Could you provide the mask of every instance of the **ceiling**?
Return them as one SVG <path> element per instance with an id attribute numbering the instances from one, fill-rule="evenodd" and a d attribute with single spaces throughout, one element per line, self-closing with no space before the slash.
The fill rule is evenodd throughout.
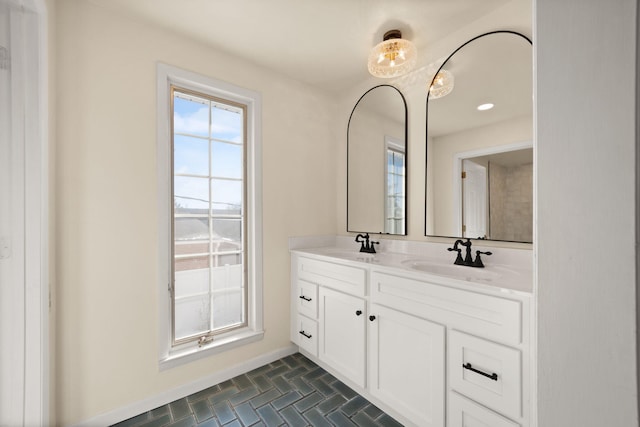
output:
<path id="1" fill-rule="evenodd" d="M 435 43 L 506 5 L 516 3 L 519 9 L 530 9 L 531 0 L 285 0 L 86 0 L 121 14 L 151 23 L 187 36 L 298 80 L 326 90 L 338 92 L 372 78 L 368 73 L 366 65 L 369 50 L 382 40 L 382 36 L 388 29 L 401 29 L 404 38 L 414 41 L 419 53 L 418 66 L 426 66 L 429 60 L 429 50 Z"/>

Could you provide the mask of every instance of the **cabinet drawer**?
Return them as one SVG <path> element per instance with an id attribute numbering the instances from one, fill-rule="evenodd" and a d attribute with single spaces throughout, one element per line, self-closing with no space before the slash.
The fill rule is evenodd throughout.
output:
<path id="1" fill-rule="evenodd" d="M 296 320 L 297 327 L 294 333 L 296 334 L 296 338 L 295 342 L 303 349 L 317 357 L 318 343 L 318 325 L 316 321 L 309 319 L 303 315 L 297 314 L 297 322 Z"/>
<path id="2" fill-rule="evenodd" d="M 297 290 L 298 290 L 296 298 L 297 311 L 302 314 L 310 318 L 316 319 L 318 312 L 318 286 L 312 283 L 302 280 L 297 280 Z"/>
<path id="3" fill-rule="evenodd" d="M 486 406 L 512 418 L 520 418 L 522 414 L 522 367 L 521 354 L 519 350 L 508 347 L 456 331 L 451 331 L 449 335 L 448 348 L 448 371 L 450 388 Z"/>
<path id="4" fill-rule="evenodd" d="M 483 406 L 463 397 L 454 392 L 450 392 L 448 396 L 448 410 L 447 414 L 448 422 L 448 427 L 521 427 L 521 425 L 499 415 Z"/>
<path id="5" fill-rule="evenodd" d="M 308 258 L 300 257 L 298 260 L 298 278 L 320 285 L 326 286 L 347 293 L 358 296 L 365 296 L 366 273 L 365 269 L 327 262 L 317 260 Z"/>
<path id="6" fill-rule="evenodd" d="M 419 316 L 428 318 L 477 335 L 514 345 L 520 344 L 522 340 L 522 305 L 520 301 L 467 291 L 398 276 L 377 272 L 371 272 L 371 298 L 373 302 L 401 310 Z"/>

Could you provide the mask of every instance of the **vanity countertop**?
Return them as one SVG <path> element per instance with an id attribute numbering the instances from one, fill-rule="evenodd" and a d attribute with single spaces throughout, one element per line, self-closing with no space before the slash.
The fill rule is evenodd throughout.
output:
<path id="1" fill-rule="evenodd" d="M 319 247 L 291 249 L 293 253 L 325 258 L 329 261 L 335 261 L 362 264 L 378 271 L 399 272 L 443 284 L 461 285 L 467 288 L 474 287 L 495 292 L 496 290 L 507 293 L 520 293 L 530 295 L 532 291 L 533 279 L 532 269 L 527 267 L 508 264 L 492 263 L 491 259 L 485 260 L 485 268 L 478 268 L 454 265 L 453 258 L 433 257 L 417 254 L 393 252 L 362 253 L 355 250 L 337 246 Z"/>

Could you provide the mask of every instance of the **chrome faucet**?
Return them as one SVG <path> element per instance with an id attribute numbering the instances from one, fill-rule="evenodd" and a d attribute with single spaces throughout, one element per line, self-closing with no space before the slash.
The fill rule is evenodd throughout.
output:
<path id="1" fill-rule="evenodd" d="M 368 233 L 363 234 L 358 234 L 355 239 L 356 243 L 361 243 L 360 252 L 367 253 L 371 253 L 375 254 L 376 253 L 374 245 L 380 243 L 375 241 L 370 241 L 370 237 Z"/>
<path id="2" fill-rule="evenodd" d="M 465 242 L 459 239 L 454 242 L 454 246 L 446 249 L 449 251 L 456 251 L 457 255 L 454 264 L 458 265 L 481 268 L 484 268 L 484 265 L 480 256 L 481 254 L 486 255 L 492 255 L 492 252 L 487 251 L 487 252 L 476 251 L 476 257 L 474 261 L 471 248 L 472 243 L 468 237 Z M 466 252 L 463 260 L 461 253 L 462 249 L 458 247 L 460 245 L 466 247 Z"/>

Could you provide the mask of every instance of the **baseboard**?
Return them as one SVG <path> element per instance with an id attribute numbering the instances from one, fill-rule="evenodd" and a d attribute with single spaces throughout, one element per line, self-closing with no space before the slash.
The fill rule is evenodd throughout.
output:
<path id="1" fill-rule="evenodd" d="M 175 388 L 144 399 L 126 406 L 104 413 L 92 418 L 76 424 L 77 427 L 86 427 L 99 425 L 108 426 L 128 419 L 135 416 L 172 402 L 247 372 L 297 352 L 299 347 L 292 345 L 271 352 L 241 363 L 227 369 Z"/>

